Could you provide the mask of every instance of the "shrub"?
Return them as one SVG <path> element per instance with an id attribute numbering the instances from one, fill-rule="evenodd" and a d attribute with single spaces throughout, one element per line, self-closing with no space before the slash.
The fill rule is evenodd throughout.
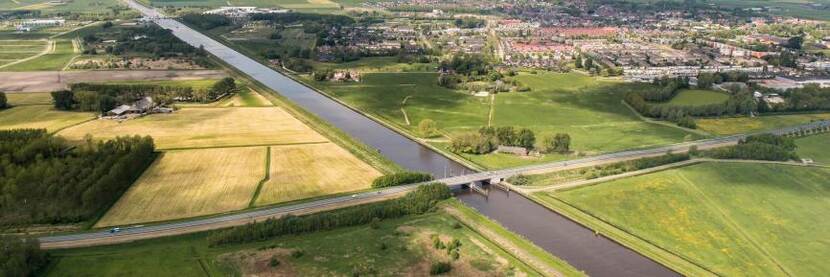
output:
<path id="1" fill-rule="evenodd" d="M 23 239 L 13 236 L 0 236 L 0 276 L 35 276 L 35 273 L 48 264 L 49 256 L 45 251 L 41 250 L 37 239 Z"/>
<path id="2" fill-rule="evenodd" d="M 0 109 L 3 109 L 8 107 L 7 98 L 5 93 L 1 91 L 0 92 Z"/>
<path id="3" fill-rule="evenodd" d="M 280 263 L 276 256 L 272 256 L 269 262 L 269 266 L 272 267 L 277 267 Z"/>
<path id="4" fill-rule="evenodd" d="M 452 138 L 451 141 L 450 150 L 454 152 L 473 154 L 484 154 L 489 153 L 496 149 L 497 145 L 494 138 L 474 133 L 467 133 Z"/>
<path id="5" fill-rule="evenodd" d="M 436 262 L 431 265 L 430 272 L 431 275 L 438 275 L 446 273 L 451 271 L 451 264 L 450 264 L 446 262 Z"/>
<path id="6" fill-rule="evenodd" d="M 291 252 L 291 256 L 296 259 L 301 257 L 304 256 L 304 251 L 302 250 L 298 249 Z"/>
<path id="7" fill-rule="evenodd" d="M 425 182 L 433 180 L 433 176 L 429 173 L 417 172 L 400 172 L 386 175 L 378 177 L 372 182 L 372 187 L 375 188 L 389 187 L 407 184 L 411 184 L 416 183 Z"/>

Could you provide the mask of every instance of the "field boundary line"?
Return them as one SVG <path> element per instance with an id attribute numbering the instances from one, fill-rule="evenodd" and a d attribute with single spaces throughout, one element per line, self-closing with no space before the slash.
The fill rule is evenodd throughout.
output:
<path id="1" fill-rule="evenodd" d="M 681 172 L 676 172 L 676 174 L 687 186 L 691 187 L 693 191 L 700 195 L 703 201 L 704 205 L 717 212 L 725 223 L 751 244 L 755 248 L 780 269 L 785 274 L 788 276 L 794 276 L 785 267 L 752 237 L 736 222 L 715 202 L 701 189 L 696 184 L 690 180 Z"/>
<path id="2" fill-rule="evenodd" d="M 69 128 L 75 127 L 98 119 L 98 117 L 96 116 L 92 117 L 92 118 L 82 121 L 72 124 L 59 128 L 49 133 L 55 135 L 59 133 L 59 132 Z"/>
<path id="3" fill-rule="evenodd" d="M 271 145 L 266 148 L 265 171 L 263 179 L 259 182 L 250 201 L 249 200 L 248 208 L 252 208 L 261 192 L 262 187 L 266 182 L 270 180 L 270 175 L 271 153 Z"/>

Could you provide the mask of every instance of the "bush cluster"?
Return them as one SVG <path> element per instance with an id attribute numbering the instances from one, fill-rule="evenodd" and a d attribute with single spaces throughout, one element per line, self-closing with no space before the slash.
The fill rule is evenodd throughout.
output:
<path id="1" fill-rule="evenodd" d="M 741 159 L 764 160 L 778 161 L 797 160 L 799 156 L 795 153 L 796 145 L 792 138 L 781 137 L 769 134 L 762 135 L 749 136 L 745 139 L 740 141 L 737 145 L 719 148 L 703 151 L 703 155 L 708 157 L 720 159 Z"/>
<path id="2" fill-rule="evenodd" d="M 0 236 L 0 276 L 34 276 L 43 268 L 48 264 L 49 257 L 47 253 L 40 249 L 37 239 L 23 239 L 13 236 Z"/>
<path id="3" fill-rule="evenodd" d="M 411 184 L 430 181 L 433 180 L 433 176 L 431 174 L 422 172 L 401 172 L 397 173 L 393 173 L 378 177 L 372 181 L 372 188 L 378 188 L 395 186 L 407 184 Z"/>

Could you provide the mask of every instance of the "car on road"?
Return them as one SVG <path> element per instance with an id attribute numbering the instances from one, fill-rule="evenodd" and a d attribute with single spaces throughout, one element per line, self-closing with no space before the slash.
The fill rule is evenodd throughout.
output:
<path id="1" fill-rule="evenodd" d="M 116 233 L 121 231 L 121 228 L 117 227 L 113 227 L 115 228 L 112 228 L 108 231 L 111 233 Z"/>

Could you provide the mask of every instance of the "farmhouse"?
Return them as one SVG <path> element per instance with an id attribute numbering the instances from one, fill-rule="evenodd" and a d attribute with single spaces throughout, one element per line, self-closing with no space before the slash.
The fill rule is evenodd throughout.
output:
<path id="1" fill-rule="evenodd" d="M 130 115 L 134 115 L 145 114 L 150 112 L 169 113 L 173 111 L 170 108 L 158 107 L 153 100 L 152 97 L 147 96 L 142 98 L 135 102 L 131 105 L 121 105 L 107 112 L 107 116 L 118 118 L 122 118 Z"/>

